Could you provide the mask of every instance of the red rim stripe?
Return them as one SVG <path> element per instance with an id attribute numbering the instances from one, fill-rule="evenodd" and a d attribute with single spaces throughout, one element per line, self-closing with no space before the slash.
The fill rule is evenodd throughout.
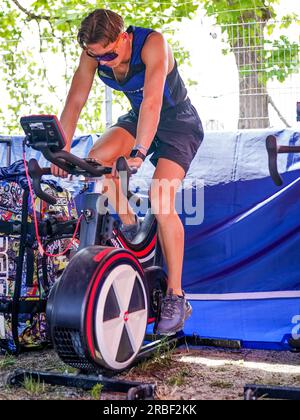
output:
<path id="1" fill-rule="evenodd" d="M 157 234 L 156 233 L 151 242 L 144 250 L 140 251 L 135 251 L 128 247 L 128 245 L 124 242 L 120 236 L 118 236 L 118 240 L 121 242 L 124 247 L 132 252 L 139 258 L 144 256 L 148 254 L 155 246 L 157 238 Z"/>
<path id="2" fill-rule="evenodd" d="M 86 321 L 87 339 L 90 352 L 93 358 L 95 359 L 95 350 L 93 344 L 92 321 L 94 302 L 99 284 L 101 280 L 103 274 L 110 264 L 111 264 L 116 260 L 121 258 L 125 256 L 133 261 L 137 264 L 143 273 L 143 269 L 137 260 L 132 255 L 125 253 L 118 253 L 117 255 L 110 257 L 101 269 L 96 275 L 96 279 L 92 279 L 90 284 L 93 283 L 92 289 L 90 293 L 90 298 L 88 302 L 87 316 Z"/>
<path id="3" fill-rule="evenodd" d="M 109 249 L 102 250 L 101 252 L 96 255 L 93 259 L 95 262 L 100 262 L 105 256 L 107 254 L 112 251 L 112 250 L 111 246 Z"/>

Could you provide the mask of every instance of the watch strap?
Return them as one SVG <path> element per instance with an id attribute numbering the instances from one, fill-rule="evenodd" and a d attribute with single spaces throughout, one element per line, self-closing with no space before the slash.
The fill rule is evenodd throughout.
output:
<path id="1" fill-rule="evenodd" d="M 131 158 L 140 158 L 144 161 L 146 159 L 146 155 L 141 152 L 140 150 L 133 149 L 130 155 Z"/>

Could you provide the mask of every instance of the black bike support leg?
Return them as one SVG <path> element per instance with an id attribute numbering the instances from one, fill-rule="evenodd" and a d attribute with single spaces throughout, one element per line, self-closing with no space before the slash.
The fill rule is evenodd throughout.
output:
<path id="1" fill-rule="evenodd" d="M 285 387 L 260 385 L 246 385 L 244 388 L 244 399 L 247 401 L 252 401 L 260 399 L 276 399 L 283 400 L 300 401 L 300 388 Z"/>
<path id="2" fill-rule="evenodd" d="M 20 387 L 24 385 L 24 380 L 29 379 L 37 382 L 55 386 L 61 386 L 75 388 L 79 388 L 87 391 L 92 389 L 95 385 L 99 384 L 103 386 L 103 392 L 127 393 L 127 399 L 153 400 L 155 392 L 155 384 L 144 384 L 137 382 L 107 378 L 101 375 L 98 376 L 62 374 L 47 372 L 42 372 L 22 370 L 17 370 L 7 378 L 7 385 L 10 386 Z"/>

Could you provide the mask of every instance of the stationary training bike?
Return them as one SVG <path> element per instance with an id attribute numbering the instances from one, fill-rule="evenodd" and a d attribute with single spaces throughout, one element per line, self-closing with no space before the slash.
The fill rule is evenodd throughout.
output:
<path id="1" fill-rule="evenodd" d="M 163 258 L 157 235 L 157 229 L 155 217 L 149 208 L 140 230 L 133 241 L 129 242 L 118 228 L 118 223 L 109 213 L 107 206 L 103 212 L 104 196 L 99 193 L 86 193 L 84 200 L 80 228 L 80 246 L 60 279 L 53 288 L 50 294 L 47 306 L 47 321 L 51 340 L 58 355 L 64 362 L 73 367 L 87 372 L 104 369 L 116 372 L 126 369 L 136 360 L 142 348 L 148 324 L 157 322 L 159 316 L 160 304 L 167 287 L 167 278 L 163 268 Z M 86 178 L 100 178 L 111 172 L 111 168 L 104 167 L 90 159 L 82 159 L 63 150 L 65 146 L 64 134 L 56 117 L 45 115 L 22 117 L 20 122 L 26 134 L 25 145 L 41 152 L 45 158 L 71 175 L 82 175 Z M 117 169 L 121 177 L 121 183 L 128 197 L 133 197 L 128 190 L 129 178 L 133 172 L 128 166 L 125 158 L 120 158 L 117 163 Z M 43 200 L 53 202 L 54 198 L 43 191 L 37 182 L 34 189 Z M 38 172 L 39 168 L 35 160 L 31 160 L 28 165 L 32 172 Z"/>

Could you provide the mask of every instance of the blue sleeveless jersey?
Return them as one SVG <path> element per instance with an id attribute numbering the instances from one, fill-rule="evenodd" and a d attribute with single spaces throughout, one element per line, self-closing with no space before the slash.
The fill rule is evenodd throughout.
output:
<path id="1" fill-rule="evenodd" d="M 98 75 L 102 81 L 113 89 L 124 92 L 129 100 L 133 110 L 138 114 L 143 98 L 143 94 L 145 79 L 145 73 L 146 67 L 141 58 L 141 53 L 144 45 L 149 34 L 155 31 L 151 29 L 131 26 L 127 29 L 128 33 L 133 33 L 133 37 L 132 52 L 129 71 L 125 80 L 121 83 L 117 81 L 111 68 L 99 64 L 98 69 Z M 187 91 L 183 81 L 179 74 L 176 61 L 173 69 L 166 79 L 164 90 L 162 112 L 174 107 L 185 100 L 187 97 Z"/>

